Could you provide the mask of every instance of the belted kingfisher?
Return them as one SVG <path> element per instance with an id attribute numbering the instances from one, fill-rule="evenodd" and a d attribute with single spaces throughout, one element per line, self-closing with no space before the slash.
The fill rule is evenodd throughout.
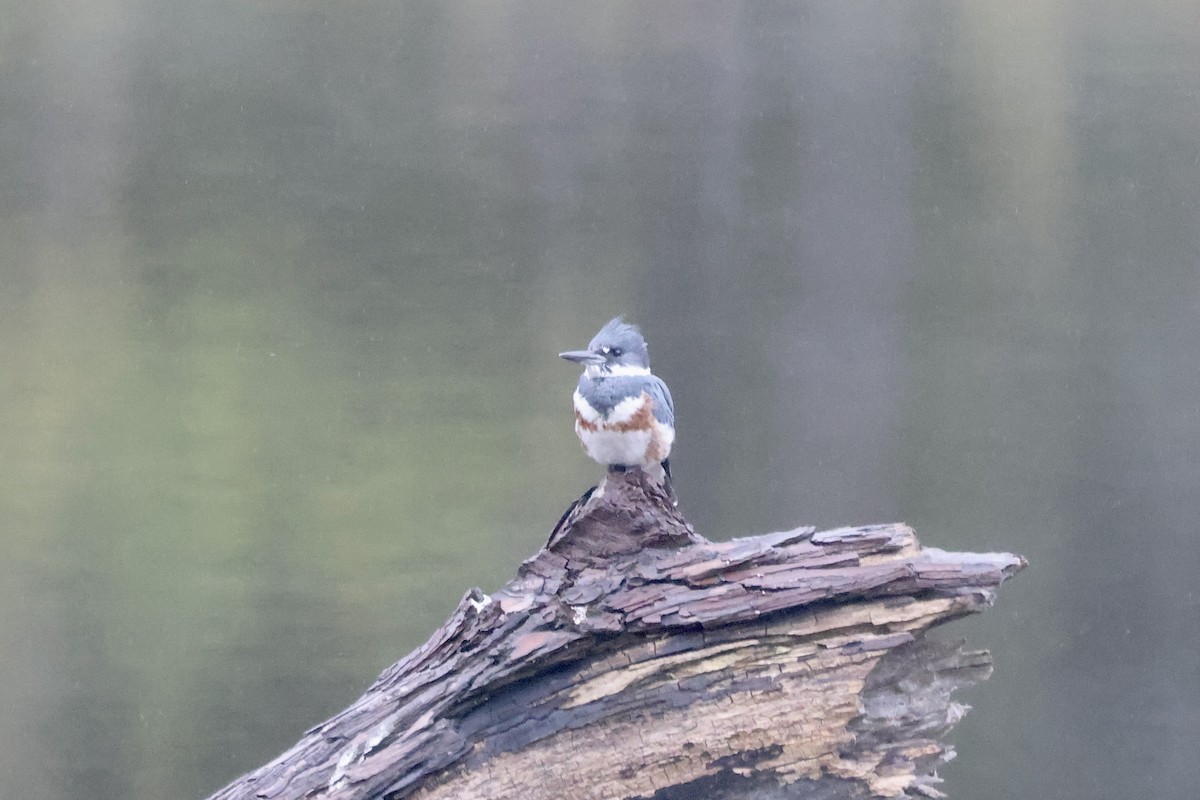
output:
<path id="1" fill-rule="evenodd" d="M 667 385 L 650 371 L 647 345 L 638 328 L 617 317 L 606 324 L 589 343 L 587 350 L 562 352 L 560 357 L 585 365 L 573 397 L 575 413 L 575 429 L 587 454 L 596 461 L 607 466 L 639 467 L 660 484 L 670 477 L 668 458 L 675 435 L 673 401 Z"/>

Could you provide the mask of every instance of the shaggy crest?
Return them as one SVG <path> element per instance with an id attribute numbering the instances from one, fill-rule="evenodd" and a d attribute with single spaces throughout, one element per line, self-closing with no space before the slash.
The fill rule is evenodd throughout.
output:
<path id="1" fill-rule="evenodd" d="M 638 355 L 644 363 L 648 363 L 648 351 L 646 343 L 639 329 L 636 325 L 625 323 L 620 315 L 608 322 L 596 335 L 589 344 L 589 351 L 598 352 L 602 347 L 618 348 L 626 353 Z"/>

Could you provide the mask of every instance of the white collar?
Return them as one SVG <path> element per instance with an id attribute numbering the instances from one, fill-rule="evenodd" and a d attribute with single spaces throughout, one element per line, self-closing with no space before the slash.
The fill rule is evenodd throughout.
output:
<path id="1" fill-rule="evenodd" d="M 632 365 L 619 364 L 611 367 L 607 367 L 599 365 L 587 365 L 585 372 L 587 377 L 595 379 L 609 377 L 642 376 L 642 377 L 651 375 L 651 370 L 647 367 Z"/>

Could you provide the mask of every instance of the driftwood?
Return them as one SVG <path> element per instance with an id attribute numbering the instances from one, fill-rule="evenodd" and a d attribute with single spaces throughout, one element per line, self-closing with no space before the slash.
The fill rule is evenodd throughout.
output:
<path id="1" fill-rule="evenodd" d="M 240 798 L 512 798 L 522 800 L 604 798 L 840 798 L 937 796 L 935 768 L 954 753 L 938 740 L 966 710 L 949 699 L 953 689 L 988 677 L 990 656 L 924 636 L 929 627 L 989 606 L 999 584 L 1025 564 L 1010 554 L 964 554 L 919 547 L 911 529 L 900 524 L 814 532 L 808 528 L 714 544 L 696 535 L 665 495 L 638 471 L 610 472 L 601 488 L 583 497 L 561 520 L 546 548 L 520 566 L 517 578 L 491 596 L 473 589 L 427 643 L 384 672 L 354 705 L 308 732 L 292 749 L 212 796 L 212 800 Z"/>

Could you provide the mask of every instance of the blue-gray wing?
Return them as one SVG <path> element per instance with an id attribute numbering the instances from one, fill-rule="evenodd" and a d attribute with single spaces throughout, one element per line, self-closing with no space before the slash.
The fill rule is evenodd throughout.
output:
<path id="1" fill-rule="evenodd" d="M 650 396 L 653 402 L 653 414 L 658 421 L 674 429 L 674 413 L 673 402 L 670 391 L 666 384 L 658 376 L 651 375 L 646 380 L 645 390 Z"/>

